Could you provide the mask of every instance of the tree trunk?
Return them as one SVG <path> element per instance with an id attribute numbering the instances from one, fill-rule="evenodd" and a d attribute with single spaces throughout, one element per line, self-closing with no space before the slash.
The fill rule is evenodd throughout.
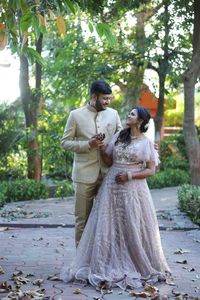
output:
<path id="1" fill-rule="evenodd" d="M 163 123 L 164 117 L 164 107 L 165 89 L 165 85 L 166 77 L 168 72 L 169 60 L 169 45 L 168 47 L 169 42 L 169 38 L 170 26 L 169 22 L 170 18 L 169 9 L 169 2 L 170 1 L 166 0 L 164 2 L 165 15 L 164 22 L 165 35 L 164 36 L 164 45 L 163 49 L 164 53 L 163 57 L 159 62 L 158 74 L 159 78 L 159 92 L 158 107 L 155 120 L 155 141 L 160 144 L 161 135 L 161 131 Z"/>
<path id="2" fill-rule="evenodd" d="M 190 168 L 192 179 L 192 184 L 196 185 L 200 185 L 200 143 L 198 138 L 197 131 L 195 125 L 195 101 L 194 99 L 195 85 L 200 74 L 200 29 L 199 31 L 200 25 L 200 0 L 194 0 L 194 20 L 193 43 L 193 55 L 191 63 L 187 71 L 183 74 L 184 86 L 184 120 L 183 122 L 184 138 L 188 155 Z"/>
<path id="3" fill-rule="evenodd" d="M 131 68 L 131 69 L 129 73 L 128 78 L 126 78 L 127 83 L 126 86 L 123 91 L 124 92 L 124 100 L 123 104 L 122 115 L 127 114 L 133 106 L 133 105 L 137 105 L 139 101 L 139 96 L 141 89 L 142 84 L 143 82 L 145 67 L 144 63 L 145 43 L 146 38 L 145 33 L 145 26 L 147 11 L 145 10 L 146 11 L 141 11 L 136 14 L 137 21 L 135 31 L 136 31 L 136 35 L 135 42 L 136 40 L 135 50 L 138 55 L 137 61 L 135 61 L 135 57 Z"/>
<path id="4" fill-rule="evenodd" d="M 165 88 L 165 82 L 166 78 L 167 68 L 164 67 L 165 64 L 163 62 L 163 64 L 159 69 L 159 73 L 158 71 L 159 77 L 159 91 L 158 106 L 155 121 L 155 141 L 158 143 L 160 143 L 161 137 L 161 131 L 163 123 L 164 115 L 164 106 Z"/>
<path id="5" fill-rule="evenodd" d="M 192 65 L 189 70 L 184 74 L 184 124 L 183 122 L 184 138 L 188 155 L 190 168 L 192 179 L 192 183 L 196 185 L 200 185 L 200 145 L 195 125 L 194 116 L 194 93 L 196 80 L 196 76 L 195 75 L 191 76 L 190 69 L 191 71 Z"/>
<path id="6" fill-rule="evenodd" d="M 20 58 L 20 93 L 24 112 L 25 116 L 26 129 L 27 147 L 27 152 L 28 174 L 28 178 L 33 179 L 39 181 L 41 177 L 41 161 L 39 147 L 38 138 L 37 121 L 38 105 L 39 101 L 37 89 L 35 95 L 32 95 L 29 84 L 29 66 L 27 58 L 23 54 Z M 36 85 L 38 89 L 41 84 L 41 70 L 38 65 L 36 68 Z M 43 41 L 41 40 L 38 42 L 40 43 Z"/>

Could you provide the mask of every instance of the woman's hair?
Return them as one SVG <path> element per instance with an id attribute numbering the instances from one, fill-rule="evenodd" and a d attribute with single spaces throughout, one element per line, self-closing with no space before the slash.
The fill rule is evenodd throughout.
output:
<path id="1" fill-rule="evenodd" d="M 140 106 L 134 106 L 131 110 L 136 109 L 138 114 L 138 119 L 141 120 L 142 120 L 142 122 L 140 126 L 140 131 L 142 132 L 146 132 L 148 128 L 148 124 L 151 117 L 149 113 L 144 107 Z M 128 146 L 131 142 L 131 128 L 128 127 L 120 131 L 119 135 L 115 143 L 116 146 L 119 142 L 120 142 L 124 144 L 124 147 Z"/>

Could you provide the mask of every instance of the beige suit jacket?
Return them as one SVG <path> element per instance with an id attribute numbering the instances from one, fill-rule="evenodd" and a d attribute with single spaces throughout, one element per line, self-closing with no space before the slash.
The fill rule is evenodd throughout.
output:
<path id="1" fill-rule="evenodd" d="M 89 145 L 89 141 L 91 137 L 98 133 L 105 133 L 105 143 L 108 143 L 114 134 L 122 129 L 122 127 L 119 116 L 116 110 L 109 108 L 103 111 L 98 112 L 92 107 L 89 104 L 83 107 L 73 110 L 70 114 L 65 128 L 61 143 L 62 147 L 67 150 L 74 152 L 74 157 L 72 175 L 72 180 L 75 182 L 88 183 L 92 183 L 96 181 L 100 172 L 104 175 L 107 171 L 107 167 L 101 158 L 100 153 L 98 149 L 90 149 Z"/>

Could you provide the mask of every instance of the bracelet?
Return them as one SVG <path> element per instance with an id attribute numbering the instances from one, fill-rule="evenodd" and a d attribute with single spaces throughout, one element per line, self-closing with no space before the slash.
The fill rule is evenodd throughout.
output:
<path id="1" fill-rule="evenodd" d="M 127 173 L 128 178 L 128 182 L 129 181 L 133 179 L 132 177 L 132 174 L 129 170 Z"/>

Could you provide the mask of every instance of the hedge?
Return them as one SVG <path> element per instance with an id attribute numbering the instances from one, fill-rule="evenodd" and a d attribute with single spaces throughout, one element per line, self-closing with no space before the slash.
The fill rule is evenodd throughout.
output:
<path id="1" fill-rule="evenodd" d="M 178 196 L 180 207 L 181 210 L 185 212 L 186 212 L 193 222 L 199 225 L 200 225 L 200 186 L 196 186 L 187 184 L 184 184 L 178 188 Z"/>

